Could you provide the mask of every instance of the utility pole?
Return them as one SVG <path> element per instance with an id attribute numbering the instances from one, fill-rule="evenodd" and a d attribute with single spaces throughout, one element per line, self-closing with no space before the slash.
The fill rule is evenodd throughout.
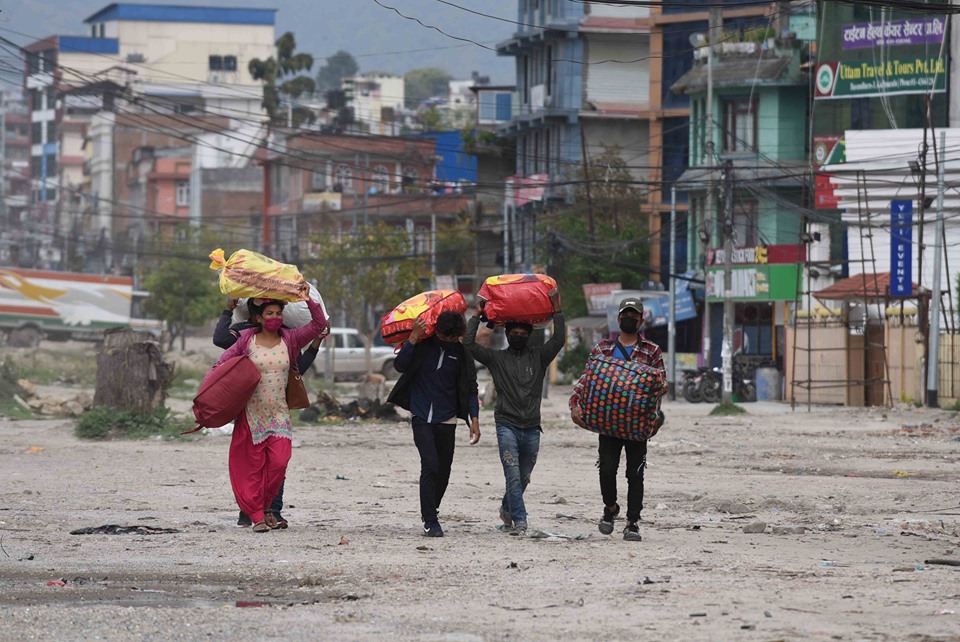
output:
<path id="1" fill-rule="evenodd" d="M 713 92 L 713 55 L 715 37 L 722 29 L 722 10 L 720 6 L 711 5 L 709 12 L 709 19 L 707 37 L 708 52 L 707 57 L 707 103 L 705 113 L 705 121 L 706 137 L 704 149 L 708 180 L 707 193 L 704 211 L 704 226 L 715 225 L 716 213 L 716 183 L 714 175 L 714 132 L 713 105 L 714 101 Z M 703 337 L 703 345 L 704 365 L 709 368 L 711 363 L 711 343 L 710 310 L 709 295 L 705 301 Z M 705 280 L 709 283 L 709 275 L 705 266 Z M 708 236 L 706 251 L 708 250 L 710 241 Z"/>
<path id="2" fill-rule="evenodd" d="M 676 341 L 675 337 L 676 329 L 676 289 L 677 285 L 675 276 L 678 272 L 676 247 L 677 239 L 676 200 L 676 185 L 671 187 L 670 241 L 670 254 L 669 265 L 670 277 L 668 327 L 668 366 L 667 375 L 669 396 L 671 400 L 676 400 Z"/>
<path id="3" fill-rule="evenodd" d="M 722 401 L 729 404 L 732 400 L 733 390 L 732 374 L 734 309 L 732 285 L 733 225 L 733 164 L 731 160 L 726 160 L 724 164 L 724 218 L 722 228 L 724 239 L 724 265 L 723 278 L 724 284 L 723 317 L 723 334 L 721 354 L 722 359 L 723 381 Z"/>
<path id="4" fill-rule="evenodd" d="M 594 238 L 594 217 L 591 188 L 591 179 L 589 167 L 589 162 L 587 157 L 584 125 L 581 120 L 580 125 L 580 136 L 582 159 L 585 182 L 588 211 L 588 227 L 591 240 Z"/>
<path id="5" fill-rule="evenodd" d="M 938 407 L 939 343 L 939 339 L 941 308 L 941 263 L 943 254 L 944 220 L 943 216 L 945 157 L 945 132 L 941 130 L 938 169 L 937 212 L 934 251 L 932 283 L 930 310 L 930 325 L 929 348 L 927 355 L 927 380 L 926 403 L 927 407 Z"/>

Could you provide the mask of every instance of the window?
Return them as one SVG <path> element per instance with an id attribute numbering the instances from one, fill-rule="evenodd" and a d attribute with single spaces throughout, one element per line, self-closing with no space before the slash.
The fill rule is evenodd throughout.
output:
<path id="1" fill-rule="evenodd" d="M 57 143 L 56 123 L 53 119 L 46 122 L 46 143 Z"/>
<path id="2" fill-rule="evenodd" d="M 237 71 L 237 60 L 236 56 L 228 55 L 223 58 L 223 70 L 233 72 Z"/>
<path id="3" fill-rule="evenodd" d="M 176 207 L 187 207 L 190 203 L 190 185 L 189 181 L 176 181 Z"/>
<path id="4" fill-rule="evenodd" d="M 208 67 L 210 71 L 220 71 L 224 69 L 224 61 L 222 56 L 216 55 L 210 55 L 208 59 Z"/>
<path id="5" fill-rule="evenodd" d="M 405 167 L 403 170 L 403 186 L 406 191 L 414 188 L 418 178 L 419 178 L 419 174 L 416 168 L 412 167 Z"/>
<path id="6" fill-rule="evenodd" d="M 738 99 L 723 100 L 723 136 L 725 152 L 750 151 L 757 151 L 757 114 L 758 100 Z"/>
<path id="7" fill-rule="evenodd" d="M 336 176 L 336 182 L 342 190 L 345 190 L 352 187 L 352 170 L 348 165 L 342 164 L 337 166 L 335 174 Z"/>
<path id="8" fill-rule="evenodd" d="M 740 200 L 734 203 L 733 220 L 734 244 L 741 247 L 754 247 L 759 244 L 758 215 L 757 201 Z"/>
<path id="9" fill-rule="evenodd" d="M 378 193 L 384 193 L 388 191 L 390 184 L 390 174 L 388 168 L 382 165 L 378 165 L 373 169 L 372 182 Z"/>
<path id="10" fill-rule="evenodd" d="M 39 145 L 43 144 L 43 122 L 33 122 L 32 125 L 31 143 L 35 145 Z"/>
<path id="11" fill-rule="evenodd" d="M 311 176 L 311 187 L 313 191 L 322 192 L 328 190 L 328 175 L 326 169 L 314 170 Z"/>

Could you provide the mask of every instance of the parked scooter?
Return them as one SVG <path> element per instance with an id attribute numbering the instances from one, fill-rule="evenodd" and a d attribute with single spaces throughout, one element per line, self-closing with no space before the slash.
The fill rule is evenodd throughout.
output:
<path id="1" fill-rule="evenodd" d="M 685 400 L 690 403 L 698 403 L 702 401 L 702 393 L 700 389 L 700 384 L 698 380 L 699 375 L 706 369 L 699 368 L 697 369 L 683 369 L 682 372 L 683 373 L 680 384 L 680 391 Z"/>

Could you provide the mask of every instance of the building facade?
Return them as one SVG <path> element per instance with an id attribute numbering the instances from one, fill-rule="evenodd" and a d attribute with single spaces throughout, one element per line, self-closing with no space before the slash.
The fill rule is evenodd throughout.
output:
<path id="1" fill-rule="evenodd" d="M 125 115 L 142 122 L 141 130 L 152 136 L 150 118 L 166 116 L 185 123 L 214 114 L 229 119 L 236 130 L 261 119 L 261 86 L 248 72 L 251 59 L 274 55 L 275 11 L 271 9 L 212 8 L 154 4 L 111 3 L 85 20 L 89 36 L 52 36 L 27 45 L 24 87 L 28 94 L 31 125 L 31 201 L 25 219 L 35 256 L 59 256 L 45 267 L 56 267 L 63 262 L 61 239 L 76 231 L 73 220 L 93 203 L 96 211 L 95 231 L 112 243 L 121 190 L 114 187 L 112 174 L 118 164 L 129 162 L 129 157 L 117 156 L 111 133 L 103 130 Z M 91 177 L 91 166 L 110 173 L 111 178 Z"/>

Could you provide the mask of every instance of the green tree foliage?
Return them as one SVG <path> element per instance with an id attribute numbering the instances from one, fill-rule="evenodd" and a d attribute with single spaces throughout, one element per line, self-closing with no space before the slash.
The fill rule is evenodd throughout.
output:
<path id="1" fill-rule="evenodd" d="M 176 337 L 180 337 L 181 350 L 185 350 L 185 328 L 204 324 L 217 317 L 223 303 L 223 298 L 216 284 L 217 273 L 210 269 L 206 254 L 213 248 L 203 251 L 198 244 L 188 244 L 188 250 L 180 249 L 181 256 L 168 258 L 147 274 L 143 281 L 143 288 L 151 294 L 145 303 L 147 311 L 167 324 L 171 348 Z"/>
<path id="2" fill-rule="evenodd" d="M 380 224 L 359 227 L 354 233 L 338 238 L 331 233 L 317 239 L 319 249 L 315 260 L 309 262 L 304 272 L 307 279 L 315 279 L 325 301 L 330 302 L 329 312 L 333 312 L 333 304 L 340 306 L 346 316 L 348 325 L 354 325 L 371 340 L 379 330 L 378 319 L 399 303 L 425 289 L 422 280 L 427 271 L 427 257 L 411 255 L 411 238 L 405 230 Z"/>
<path id="3" fill-rule="evenodd" d="M 353 56 L 345 50 L 340 50 L 326 59 L 326 63 L 318 69 L 316 80 L 316 91 L 325 92 L 331 90 L 340 89 L 343 78 L 354 76 L 359 70 L 359 65 Z"/>
<path id="4" fill-rule="evenodd" d="M 420 105 L 423 101 L 435 96 L 447 96 L 449 87 L 449 82 L 454 78 L 442 69 L 434 68 L 420 68 L 409 71 L 404 77 L 405 95 L 405 103 L 407 107 L 413 109 Z"/>
<path id="5" fill-rule="evenodd" d="M 286 32 L 275 43 L 278 54 L 265 60 L 255 59 L 251 60 L 248 68 L 254 79 L 262 82 L 264 87 L 262 105 L 267 112 L 271 123 L 277 125 L 287 124 L 288 116 L 292 116 L 292 125 L 296 127 L 303 123 L 311 123 L 317 118 L 313 111 L 303 107 L 294 107 L 290 113 L 284 101 L 293 101 L 303 95 L 311 96 L 316 87 L 316 81 L 303 73 L 312 70 L 313 58 L 309 53 L 295 53 L 296 41 L 292 32 Z"/>
<path id="6" fill-rule="evenodd" d="M 416 116 L 425 131 L 430 132 L 435 132 L 441 130 L 443 126 L 443 116 L 435 106 L 431 105 L 430 107 L 420 110 Z"/>
<path id="7" fill-rule="evenodd" d="M 591 158 L 586 168 L 580 167 L 570 172 L 568 178 L 574 183 L 575 205 L 545 218 L 541 228 L 542 248 L 547 257 L 550 274 L 557 279 L 565 310 L 571 318 L 588 313 L 581 286 L 586 283 L 620 282 L 624 288 L 636 288 L 649 277 L 649 245 L 647 215 L 642 211 L 643 195 L 633 184 L 634 180 L 617 147 L 606 147 L 603 153 Z M 588 204 L 586 183 L 589 179 L 591 208 Z"/>

